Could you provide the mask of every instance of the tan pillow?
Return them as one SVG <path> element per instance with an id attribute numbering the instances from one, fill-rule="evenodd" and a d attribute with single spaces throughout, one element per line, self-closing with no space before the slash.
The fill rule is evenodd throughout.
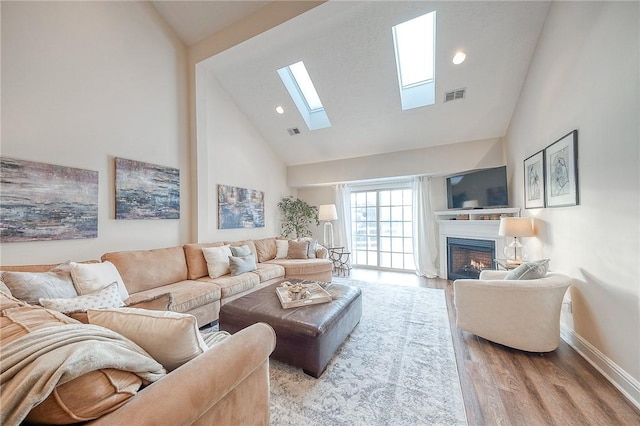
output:
<path id="1" fill-rule="evenodd" d="M 229 244 L 224 246 L 204 248 L 201 249 L 207 263 L 207 267 L 210 278 L 216 278 L 230 273 L 229 264 L 229 257 L 232 255 Z"/>
<path id="2" fill-rule="evenodd" d="M 192 315 L 167 311 L 151 311 L 143 309 L 129 308 L 118 308 L 114 309 L 87 310 L 89 323 L 106 327 L 130 339 L 148 353 L 168 371 L 173 370 L 206 351 L 207 347 L 198 329 L 196 318 Z"/>
<path id="3" fill-rule="evenodd" d="M 207 264 L 202 251 L 203 248 L 220 246 L 225 245 L 223 242 L 215 242 L 213 243 L 185 244 L 183 247 L 187 264 L 188 273 L 186 277 L 190 280 L 194 280 L 208 275 Z"/>
<path id="4" fill-rule="evenodd" d="M 29 422 L 48 424 L 68 424 L 95 419 L 115 410 L 136 394 L 142 384 L 142 379 L 133 373 L 112 369 L 104 369 L 90 372 L 61 385 L 56 386 L 52 394 L 41 403 L 32 409 L 26 418 Z"/>
<path id="5" fill-rule="evenodd" d="M 289 240 L 288 245 L 288 251 L 287 258 L 292 259 L 307 259 L 308 257 L 307 253 L 308 253 L 309 241 L 301 241 Z"/>
<path id="6" fill-rule="evenodd" d="M 106 308 L 112 308 L 124 306 L 124 303 L 118 290 L 118 284 L 115 281 L 106 287 L 93 293 L 70 298 L 48 299 L 40 299 L 39 303 L 46 308 L 65 313 L 81 312 L 89 309 Z"/>
<path id="7" fill-rule="evenodd" d="M 129 297 L 128 292 L 120 275 L 114 264 L 108 261 L 98 263 L 82 263 L 70 262 L 71 270 L 71 275 L 78 294 L 83 295 L 90 294 L 102 289 L 116 281 L 118 285 L 118 290 L 123 301 Z"/>
<path id="8" fill-rule="evenodd" d="M 275 238 L 264 238 L 266 239 L 255 240 L 254 242 L 258 259 L 258 262 L 265 262 L 271 260 L 275 258 L 277 253 L 276 240 Z"/>
<path id="9" fill-rule="evenodd" d="M 173 300 L 171 293 L 165 293 L 155 296 L 146 298 L 146 299 L 135 301 L 131 303 L 126 303 L 126 307 L 138 308 L 143 309 L 163 311 L 169 311 Z"/>

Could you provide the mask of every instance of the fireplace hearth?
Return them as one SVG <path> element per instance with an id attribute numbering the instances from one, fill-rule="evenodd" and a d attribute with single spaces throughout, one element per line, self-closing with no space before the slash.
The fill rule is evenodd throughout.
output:
<path id="1" fill-rule="evenodd" d="M 452 280 L 459 279 L 478 279 L 481 270 L 486 269 L 493 269 L 493 262 L 495 250 L 495 242 L 491 240 L 472 239 L 464 238 L 457 238 L 447 237 L 448 279 Z"/>

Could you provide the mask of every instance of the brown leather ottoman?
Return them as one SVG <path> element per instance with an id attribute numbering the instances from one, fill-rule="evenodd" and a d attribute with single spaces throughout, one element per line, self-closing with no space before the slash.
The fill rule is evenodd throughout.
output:
<path id="1" fill-rule="evenodd" d="M 332 283 L 321 284 L 332 297 L 332 302 L 287 309 L 283 309 L 274 289 L 281 284 L 276 283 L 225 304 L 221 308 L 219 318 L 219 329 L 233 333 L 259 322 L 264 322 L 273 327 L 276 333 L 276 347 L 271 356 L 275 359 L 303 369 L 305 373 L 317 378 L 321 375 L 334 353 L 360 321 L 362 310 L 361 290 L 356 287 Z M 293 283 L 300 280 L 288 280 Z"/>

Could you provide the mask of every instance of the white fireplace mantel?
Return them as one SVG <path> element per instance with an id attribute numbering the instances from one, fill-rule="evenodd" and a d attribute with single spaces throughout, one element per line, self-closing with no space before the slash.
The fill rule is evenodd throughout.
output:
<path id="1" fill-rule="evenodd" d="M 494 214 L 513 216 L 518 216 L 520 208 L 506 208 L 504 209 L 476 210 L 464 211 L 456 210 L 441 212 L 435 212 L 437 217 L 453 217 L 463 214 L 469 214 L 472 220 L 436 220 L 439 230 L 440 277 L 448 279 L 448 269 L 447 264 L 448 260 L 447 237 L 475 239 L 493 241 L 495 248 L 494 259 L 500 258 L 504 248 L 504 237 L 499 236 L 498 232 L 500 220 L 473 220 L 473 214 L 481 215 Z"/>

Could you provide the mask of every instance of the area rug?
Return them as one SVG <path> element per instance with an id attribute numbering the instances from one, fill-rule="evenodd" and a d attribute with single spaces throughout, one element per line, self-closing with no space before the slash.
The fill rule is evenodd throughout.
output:
<path id="1" fill-rule="evenodd" d="M 450 331 L 444 292 L 443 290 L 369 283 L 337 277 L 334 282 L 358 286 L 363 291 L 363 313 L 361 321 L 337 352 L 319 380 L 306 375 L 301 370 L 274 360 L 270 360 L 271 398 L 271 426 L 297 425 L 368 425 L 465 425 L 466 421 Z"/>

